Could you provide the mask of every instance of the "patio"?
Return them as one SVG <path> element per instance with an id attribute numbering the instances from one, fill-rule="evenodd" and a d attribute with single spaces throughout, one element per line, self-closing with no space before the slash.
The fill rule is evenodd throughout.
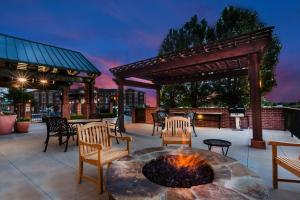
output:
<path id="1" fill-rule="evenodd" d="M 0 174 L 1 178 L 0 183 L 0 197 L 5 199 L 95 199 L 98 195 L 96 187 L 85 181 L 81 184 L 77 184 L 76 180 L 78 161 L 78 147 L 71 140 L 68 152 L 63 152 L 63 145 L 58 147 L 56 139 L 50 139 L 49 146 L 47 153 L 42 152 L 44 146 L 43 144 L 46 134 L 45 123 L 32 124 L 28 134 L 15 134 L 7 136 L 2 136 L 0 142 Z M 216 138 L 225 139 L 231 141 L 233 145 L 229 148 L 228 156 L 237 160 L 259 175 L 267 186 L 270 191 L 271 199 L 300 199 L 300 188 L 299 184 L 280 183 L 278 190 L 272 190 L 271 153 L 271 147 L 268 145 L 266 150 L 262 150 L 248 147 L 252 131 L 248 129 L 243 131 L 232 131 L 231 129 L 201 128 L 197 128 L 198 137 L 193 137 L 193 147 L 207 150 L 207 146 L 203 144 L 203 140 L 209 138 Z M 144 124 L 133 124 L 129 123 L 130 119 L 126 118 L 125 126 L 128 134 L 133 137 L 132 152 L 138 150 L 149 147 L 157 147 L 161 146 L 161 140 L 157 132 L 155 136 L 151 136 L 152 132 L 152 125 Z M 296 137 L 291 138 L 289 132 L 279 131 L 263 130 L 265 141 L 274 140 L 298 143 L 300 142 Z M 279 154 L 290 157 L 297 157 L 300 151 L 296 148 L 284 147 L 279 149 Z M 93 176 L 97 175 L 95 168 L 86 165 L 85 172 Z M 289 178 L 295 178 L 294 176 L 279 168 L 279 174 Z M 212 151 L 220 152 L 219 148 Z"/>

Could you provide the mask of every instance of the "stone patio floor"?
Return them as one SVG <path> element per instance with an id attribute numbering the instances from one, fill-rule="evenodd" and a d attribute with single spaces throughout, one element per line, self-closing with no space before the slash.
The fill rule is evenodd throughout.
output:
<path id="1" fill-rule="evenodd" d="M 77 200 L 88 199 L 101 199 L 97 193 L 95 185 L 83 181 L 80 185 L 76 182 L 78 159 L 78 148 L 72 140 L 67 153 L 63 152 L 64 146 L 59 146 L 58 141 L 54 138 L 50 139 L 47 153 L 43 153 L 44 141 L 46 134 L 46 126 L 42 123 L 36 124 L 31 124 L 30 132 L 26 134 L 14 134 L 0 137 L 0 199 L 6 200 L 15 199 L 29 200 L 42 199 L 73 199 Z M 228 156 L 237 160 L 261 176 L 266 185 L 270 189 L 271 199 L 300 199 L 300 184 L 284 183 L 279 183 L 279 189 L 275 190 L 271 189 L 272 178 L 271 155 L 271 147 L 267 145 L 267 150 L 252 149 L 248 147 L 249 139 L 251 135 L 251 130 L 235 131 L 228 129 L 204 128 L 196 128 L 198 137 L 193 137 L 193 147 L 198 148 L 207 149 L 207 146 L 203 144 L 203 140 L 209 138 L 218 138 L 228 140 L 232 142 L 232 147 L 229 149 Z M 152 125 L 142 124 L 126 124 L 127 134 L 133 137 L 132 151 L 138 150 L 143 148 L 161 146 L 161 140 L 158 132 L 152 137 Z M 272 140 L 284 141 L 300 143 L 299 139 L 290 137 L 290 132 L 267 130 L 263 131 L 265 142 Z M 284 147 L 280 147 L 278 152 L 282 155 L 297 158 L 300 154 L 300 148 Z M 279 176 L 287 178 L 298 178 L 283 169 L 279 168 Z M 85 166 L 85 173 L 95 176 L 97 175 L 95 168 L 91 166 Z M 220 149 L 214 148 L 213 151 L 220 152 Z"/>

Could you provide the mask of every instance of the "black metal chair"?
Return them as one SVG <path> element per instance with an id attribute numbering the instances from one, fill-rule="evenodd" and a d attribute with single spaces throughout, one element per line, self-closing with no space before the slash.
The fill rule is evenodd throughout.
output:
<path id="1" fill-rule="evenodd" d="M 197 137 L 197 135 L 195 129 L 195 121 L 196 117 L 195 119 L 196 115 L 195 112 L 188 112 L 184 115 L 186 118 L 190 118 L 190 125 L 192 126 L 195 137 Z"/>
<path id="2" fill-rule="evenodd" d="M 153 121 L 153 130 L 152 135 L 153 137 L 155 130 L 155 126 L 156 128 L 156 130 L 157 132 L 160 125 L 157 112 L 153 113 L 151 113 Z"/>
<path id="3" fill-rule="evenodd" d="M 66 143 L 65 145 L 65 149 L 64 151 L 66 152 L 68 148 L 68 142 L 70 137 L 72 136 L 74 141 L 74 135 L 76 135 L 76 130 L 69 125 L 67 120 L 66 118 L 56 117 L 49 117 L 45 119 L 47 128 L 47 136 L 45 141 L 45 145 L 44 152 L 46 152 L 48 145 L 48 144 L 50 137 L 58 137 L 59 143 L 59 145 Z M 62 142 L 62 138 L 65 137 L 66 137 L 66 141 L 64 142 Z"/>
<path id="4" fill-rule="evenodd" d="M 120 116 L 124 116 L 125 115 L 121 115 L 119 116 L 118 116 L 115 123 L 111 122 L 112 123 L 108 124 L 108 128 L 109 127 L 111 132 L 115 133 L 115 136 L 117 136 L 117 133 L 120 133 L 121 136 L 123 136 L 122 133 L 119 128 Z M 119 143 L 119 142 L 117 138 L 116 139 L 118 145 Z"/>
<path id="5" fill-rule="evenodd" d="M 154 135 L 155 129 L 155 127 L 157 132 L 160 126 L 163 131 L 163 129 L 165 125 L 165 119 L 168 115 L 168 112 L 167 111 L 163 111 L 159 110 L 161 111 L 156 111 L 155 113 L 151 113 L 153 121 L 153 127 L 152 136 Z"/>

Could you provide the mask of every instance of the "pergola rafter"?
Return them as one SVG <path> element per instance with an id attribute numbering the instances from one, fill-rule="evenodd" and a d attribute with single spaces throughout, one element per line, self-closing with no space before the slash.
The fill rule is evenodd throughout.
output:
<path id="1" fill-rule="evenodd" d="M 242 34 L 238 36 L 191 48 L 184 49 L 179 51 L 128 64 L 110 69 L 115 78 L 119 88 L 119 115 L 123 115 L 123 105 L 124 103 L 122 91 L 124 86 L 144 87 L 149 88 L 149 85 L 142 82 L 128 82 L 128 78 L 137 78 L 152 81 L 153 85 L 157 92 L 157 105 L 161 105 L 159 95 L 161 85 L 181 83 L 195 81 L 213 80 L 228 77 L 232 77 L 249 75 L 249 79 L 251 95 L 251 100 L 252 116 L 257 116 L 253 119 L 253 138 L 250 144 L 254 147 L 265 148 L 265 143 L 262 138 L 261 113 L 261 105 L 259 82 L 259 69 L 262 56 L 266 47 L 271 42 L 273 27 L 268 27 L 253 32 Z M 120 119 L 120 128 L 124 130 L 124 119 Z"/>

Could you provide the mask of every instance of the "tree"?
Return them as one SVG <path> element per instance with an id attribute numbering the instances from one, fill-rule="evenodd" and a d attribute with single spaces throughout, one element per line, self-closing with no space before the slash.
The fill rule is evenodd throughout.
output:
<path id="1" fill-rule="evenodd" d="M 10 99 L 11 100 L 12 100 L 15 105 L 21 103 L 25 103 L 29 101 L 33 102 L 34 98 L 32 97 L 34 96 L 28 93 L 23 91 L 23 89 L 10 88 L 8 91 L 8 95 L 7 93 L 6 98 Z"/>
<path id="2" fill-rule="evenodd" d="M 247 32 L 253 31 L 265 27 L 264 23 L 260 21 L 256 12 L 251 10 L 229 6 L 222 11 L 221 16 L 213 27 L 209 27 L 205 19 L 204 19 L 199 22 L 196 15 L 193 17 L 179 29 L 171 29 L 162 43 L 159 52 L 160 55 L 180 50 L 202 44 L 235 36 Z M 174 106 L 190 106 L 195 107 L 212 103 L 219 105 L 241 104 L 245 105 L 249 103 L 249 85 L 247 77 L 240 77 L 236 78 L 225 78 L 217 81 L 201 82 L 194 82 L 185 84 L 168 86 L 162 88 L 163 94 L 173 94 L 162 98 L 162 102 L 168 101 L 170 103 Z M 281 49 L 281 45 L 277 37 L 273 36 L 271 43 L 267 48 L 263 58 L 260 74 L 261 80 L 261 90 L 262 94 L 271 91 L 274 86 L 276 86 L 275 72 L 275 67 L 278 62 L 279 53 Z M 215 94 L 209 103 L 207 99 L 213 93 Z M 171 98 L 177 99 L 174 102 Z"/>
<path id="3" fill-rule="evenodd" d="M 206 20 L 202 19 L 199 23 L 196 14 L 182 27 L 178 29 L 170 29 L 166 37 L 162 43 L 159 51 L 159 55 L 165 54 L 206 43 L 208 41 L 207 36 L 213 36 L 213 34 L 207 34 L 207 32 L 214 33 L 209 27 Z M 181 106 L 191 106 L 196 107 L 199 101 L 203 101 L 201 100 L 198 99 L 206 95 L 203 94 L 202 91 L 208 91 L 206 90 L 199 90 L 203 87 L 207 87 L 207 85 L 197 82 L 190 82 L 192 83 L 171 85 L 162 87 L 162 101 L 165 105 L 170 107 Z"/>

